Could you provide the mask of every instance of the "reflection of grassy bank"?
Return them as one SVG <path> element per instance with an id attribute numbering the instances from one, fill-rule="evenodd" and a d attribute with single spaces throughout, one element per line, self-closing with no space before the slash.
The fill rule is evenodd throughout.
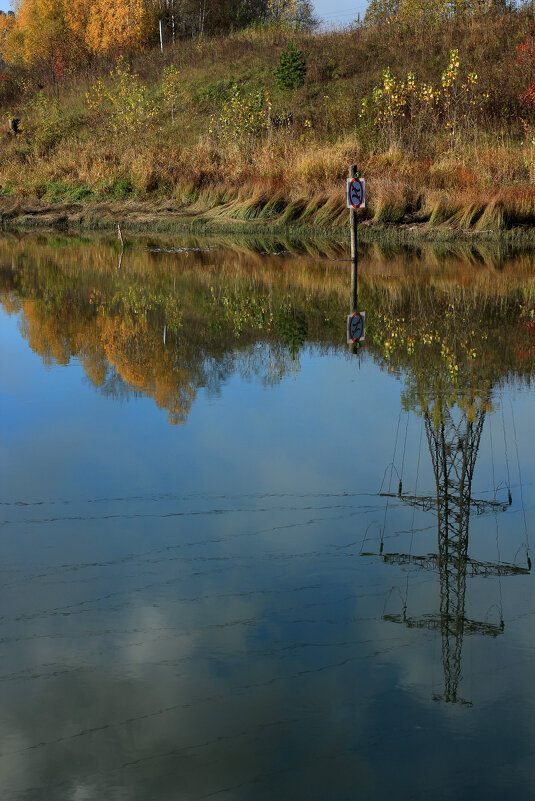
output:
<path id="1" fill-rule="evenodd" d="M 0 241 L 0 285 L 4 310 L 21 314 L 22 333 L 46 363 L 66 363 L 72 358 L 79 359 L 91 381 L 104 392 L 125 395 L 130 387 L 154 398 L 175 423 L 185 420 L 199 387 L 216 388 L 235 370 L 269 384 L 299 369 L 299 354 L 306 341 L 318 347 L 345 349 L 345 322 L 349 299 L 349 263 L 340 260 L 340 247 L 335 244 L 294 246 L 298 254 L 283 256 L 285 241 L 260 239 L 229 243 L 217 238 L 203 240 L 187 236 L 169 253 L 169 242 L 149 238 L 126 250 L 120 268 L 118 242 L 101 236 L 98 242 L 34 236 L 22 238 L 12 236 Z M 423 406 L 439 393 L 458 398 L 471 387 L 480 387 L 512 375 L 529 377 L 535 366 L 535 341 L 533 331 L 535 284 L 532 255 L 511 249 L 496 253 L 474 248 L 423 246 L 416 252 L 408 248 L 362 246 L 358 304 L 367 311 L 366 349 L 387 369 L 400 370 L 408 375 L 407 403 Z"/>

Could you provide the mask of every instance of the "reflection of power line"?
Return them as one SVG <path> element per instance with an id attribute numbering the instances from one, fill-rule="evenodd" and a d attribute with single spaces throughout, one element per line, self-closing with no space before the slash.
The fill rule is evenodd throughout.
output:
<path id="1" fill-rule="evenodd" d="M 486 413 L 480 409 L 471 420 L 466 412 L 456 424 L 448 408 L 444 406 L 439 424 L 435 426 L 428 412 L 424 412 L 424 422 L 436 484 L 436 496 L 410 496 L 401 492 L 401 484 L 397 497 L 408 505 L 425 510 L 436 509 L 438 520 L 438 553 L 422 556 L 399 553 L 380 553 L 382 560 L 389 564 L 407 565 L 438 572 L 440 584 L 440 610 L 438 614 L 424 615 L 418 618 L 407 616 L 406 603 L 401 614 L 385 614 L 382 619 L 404 624 L 408 627 L 440 631 L 442 640 L 442 658 L 444 673 L 444 693 L 435 699 L 454 703 L 463 702 L 458 695 L 458 687 L 461 677 L 461 659 L 464 634 L 480 634 L 496 637 L 504 630 L 503 620 L 498 624 L 466 618 L 465 609 L 466 578 L 476 576 L 504 576 L 530 573 L 531 564 L 522 567 L 502 562 L 495 563 L 475 560 L 468 556 L 470 512 L 473 508 L 479 513 L 489 510 L 505 511 L 507 507 L 494 500 L 488 501 L 472 498 L 471 489 L 474 470 Z M 391 498 L 393 493 L 383 493 Z"/>

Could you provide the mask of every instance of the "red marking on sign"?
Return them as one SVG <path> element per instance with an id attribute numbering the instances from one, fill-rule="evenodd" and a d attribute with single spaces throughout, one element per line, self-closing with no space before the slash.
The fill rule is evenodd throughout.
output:
<path id="1" fill-rule="evenodd" d="M 360 208 L 362 206 L 364 198 L 364 188 L 363 184 L 360 179 L 356 178 L 351 180 L 349 187 L 349 201 L 352 207 L 356 209 Z"/>
<path id="2" fill-rule="evenodd" d="M 364 332 L 364 319 L 361 314 L 356 312 L 352 316 L 349 322 L 348 333 L 349 337 L 353 343 L 359 341 L 363 338 Z"/>

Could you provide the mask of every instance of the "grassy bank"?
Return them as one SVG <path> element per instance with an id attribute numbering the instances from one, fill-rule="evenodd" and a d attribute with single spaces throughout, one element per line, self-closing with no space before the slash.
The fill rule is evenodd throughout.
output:
<path id="1" fill-rule="evenodd" d="M 319 34 L 289 33 L 279 29 L 240 32 L 228 36 L 182 41 L 162 55 L 155 51 L 118 61 L 97 61 L 44 85 L 30 71 L 8 69 L 9 89 L 0 90 L 3 115 L 21 118 L 21 134 L 5 134 L 0 156 L 0 192 L 4 225 L 46 223 L 99 227 L 123 219 L 127 225 L 208 226 L 213 230 L 253 222 L 279 229 L 289 226 L 343 228 L 347 222 L 343 185 L 349 163 L 358 163 L 367 181 L 367 207 L 361 216 L 374 226 L 405 224 L 422 236 L 422 230 L 494 232 L 535 225 L 535 116 L 526 96 L 535 68 L 521 44 L 535 40 L 535 15 L 532 10 L 501 10 L 489 7 L 485 12 L 434 22 L 359 25 L 346 31 Z M 305 84 L 287 90 L 276 84 L 273 71 L 290 39 L 294 39 L 308 66 Z"/>

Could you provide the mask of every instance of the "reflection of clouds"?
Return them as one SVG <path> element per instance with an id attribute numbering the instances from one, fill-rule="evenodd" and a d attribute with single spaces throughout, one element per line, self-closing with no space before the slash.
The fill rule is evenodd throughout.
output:
<path id="1" fill-rule="evenodd" d="M 219 599 L 215 610 L 213 601 L 204 601 L 201 596 L 195 603 L 183 604 L 178 603 L 165 610 L 160 607 L 142 606 L 132 610 L 128 616 L 127 630 L 133 632 L 118 641 L 118 649 L 114 663 L 130 675 L 141 679 L 150 678 L 155 666 L 174 666 L 179 676 L 194 663 L 204 671 L 219 658 L 228 662 L 241 660 L 247 652 L 246 640 L 249 623 L 259 620 L 258 600 Z M 207 628 L 206 621 L 213 621 Z"/>
<path id="2" fill-rule="evenodd" d="M 89 786 L 85 784 L 80 784 L 75 786 L 69 798 L 73 801 L 91 801 L 95 796 L 95 792 L 96 788 Z"/>
<path id="3" fill-rule="evenodd" d="M 5 707 L 3 704 L 2 716 L 3 720 L 0 726 L 0 738 L 2 745 L 2 753 L 8 752 L 9 758 L 0 758 L 1 769 L 0 782 L 0 789 L 3 797 L 8 798 L 9 792 L 16 788 L 25 786 L 25 781 L 27 774 L 27 759 L 24 753 L 31 742 L 31 730 L 23 731 L 20 720 L 15 717 L 11 720 L 7 718 Z"/>
<path id="4" fill-rule="evenodd" d="M 271 664 L 269 647 L 246 665 L 243 660 L 244 640 L 223 623 L 214 643 L 213 631 L 198 631 L 192 663 L 177 670 L 177 662 L 192 655 L 192 640 L 181 638 L 172 648 L 149 638 L 147 660 L 140 667 L 138 655 L 127 644 L 111 672 L 99 667 L 84 678 L 76 675 L 51 679 L 43 684 L 39 695 L 46 713 L 40 730 L 30 707 L 21 696 L 17 700 L 18 716 L 16 726 L 27 734 L 27 742 L 38 747 L 3 759 L 19 759 L 17 769 L 8 776 L 2 771 L 3 796 L 7 798 L 14 787 L 55 787 L 59 775 L 72 798 L 82 783 L 89 798 L 101 798 L 104 786 L 112 791 L 105 796 L 115 798 L 113 788 L 120 780 L 125 798 L 142 798 L 158 789 L 157 797 L 167 798 L 173 790 L 192 797 L 206 789 L 253 783 L 256 775 L 284 774 L 285 747 L 306 756 L 308 736 L 305 728 L 308 720 L 319 717 L 310 705 L 310 679 L 306 680 L 307 688 L 290 692 L 289 677 L 279 676 L 280 666 Z M 127 625 L 138 632 L 155 623 L 160 630 L 177 631 L 177 613 L 181 627 L 192 627 L 197 616 L 214 616 L 214 610 L 196 608 L 191 616 L 185 608 L 176 609 L 171 618 L 143 608 L 128 616 Z M 255 602 L 249 601 L 217 610 L 216 618 L 255 617 Z M 327 699 L 315 694 L 315 703 L 336 707 L 337 683 L 327 682 Z M 230 629 L 230 638 L 221 632 Z M 235 797 L 248 797 L 246 792 Z"/>
<path id="5" fill-rule="evenodd" d="M 286 542 L 273 544 L 269 532 L 246 540 L 245 573 L 232 533 L 236 533 L 237 517 L 216 516 L 208 524 L 185 524 L 176 531 L 174 544 L 189 542 L 187 562 L 153 562 L 144 554 L 122 566 L 121 556 L 131 553 L 131 529 L 115 522 L 106 536 L 96 540 L 95 562 L 114 562 L 104 587 L 100 587 L 102 567 L 77 570 L 84 583 L 62 585 L 61 569 L 55 577 L 46 606 L 50 613 L 44 619 L 30 616 L 24 626 L 24 653 L 15 642 L 6 651 L 8 661 L 18 653 L 21 664 L 44 676 L 10 682 L 10 695 L 2 694 L 3 720 L 9 720 L 10 737 L 3 737 L 0 796 L 33 800 L 50 797 L 132 799 L 202 798 L 213 792 L 230 799 L 351 797 L 356 784 L 363 793 L 379 798 L 413 786 L 416 754 L 424 766 L 419 799 L 443 784 L 453 792 L 464 785 L 452 775 L 438 745 L 470 720 L 464 756 L 451 749 L 463 776 L 470 758 L 476 771 L 485 757 L 475 743 L 488 724 L 487 709 L 465 711 L 431 703 L 429 669 L 441 672 L 436 636 L 380 621 L 386 595 L 393 582 L 403 587 L 404 571 L 356 556 L 350 548 L 343 557 L 329 547 L 334 541 L 344 545 L 344 523 L 327 521 L 316 528 L 312 554 L 300 537 L 286 532 Z M 438 585 L 422 579 L 410 586 L 413 609 L 436 608 Z M 148 553 L 159 556 L 160 540 L 169 543 L 169 532 L 155 530 Z M 74 566 L 77 546 L 72 542 L 62 564 Z M 115 593 L 110 598 L 75 608 L 86 599 L 105 599 L 105 589 Z M 50 611 L 74 605 L 68 618 Z M 50 528 L 47 543 L 60 536 L 61 528 Z M 258 521 L 252 515 L 238 527 L 249 528 Z M 36 591 L 32 605 L 38 613 L 42 599 Z M 262 522 L 277 522 L 274 510 Z M 49 632 L 43 640 L 30 640 Z"/>
<path id="6" fill-rule="evenodd" d="M 59 777 L 72 796 L 81 785 L 90 797 L 113 797 L 116 783 L 125 788 L 124 798 L 168 797 L 172 788 L 182 791 L 185 798 L 236 785 L 235 797 L 248 798 L 257 776 L 263 788 L 295 786 L 295 765 L 303 763 L 314 776 L 309 795 L 332 788 L 332 759 L 339 766 L 341 787 L 350 787 L 362 759 L 345 745 L 339 727 L 342 719 L 353 737 L 367 722 L 362 713 L 356 723 L 346 704 L 354 704 L 355 647 L 359 634 L 347 585 L 339 588 L 328 561 L 341 559 L 327 553 L 327 562 L 319 566 L 317 559 L 332 537 L 328 521 L 318 528 L 313 543 L 285 530 L 275 535 L 269 530 L 287 521 L 288 510 L 272 510 L 246 518 L 217 516 L 209 522 L 184 521 L 178 529 L 159 525 L 136 558 L 123 562 L 135 543 L 131 522 L 108 524 L 105 536 L 96 536 L 102 521 L 83 525 L 92 546 L 88 562 L 80 539 L 64 538 L 64 524 L 47 525 L 46 541 L 26 527 L 25 534 L 44 554 L 50 545 L 61 542 L 64 550 L 55 552 L 49 574 L 12 577 L 10 620 L 30 579 L 34 589 L 25 606 L 24 643 L 11 642 L 8 660 L 18 664 L 23 678 L 12 683 L 13 695 L 5 703 L 14 727 L 30 745 L 48 744 L 23 752 L 15 777 L 4 780 L 3 796 L 17 787 L 55 787 Z M 311 513 L 296 510 L 291 517 L 304 523 Z M 35 692 L 44 714 L 35 719 Z M 251 529 L 268 531 L 250 538 Z M 24 672 L 28 665 L 39 679 Z M 43 571 L 37 558 L 35 573 Z M 168 551 L 171 541 L 178 549 Z"/>

